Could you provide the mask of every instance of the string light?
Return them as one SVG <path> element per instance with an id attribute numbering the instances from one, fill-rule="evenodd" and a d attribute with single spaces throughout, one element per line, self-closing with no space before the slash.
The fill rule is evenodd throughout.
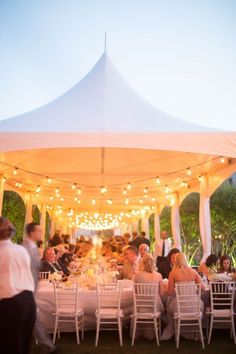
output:
<path id="1" fill-rule="evenodd" d="M 225 163 L 225 159 L 222 155 L 220 158 L 220 163 L 223 163 L 221 164 Z"/>
<path id="2" fill-rule="evenodd" d="M 107 192 L 107 188 L 105 186 L 101 186 L 100 189 L 101 194 L 103 194 Z"/>
<path id="3" fill-rule="evenodd" d="M 127 193 L 127 189 L 125 187 L 123 190 L 123 195 L 126 195 Z"/>
<path id="4" fill-rule="evenodd" d="M 77 189 L 77 194 L 81 195 L 82 193 L 82 191 L 80 187 Z"/>
<path id="5" fill-rule="evenodd" d="M 36 188 L 36 192 L 39 193 L 41 190 L 41 188 L 39 184 Z"/>
<path id="6" fill-rule="evenodd" d="M 58 194 L 59 194 L 60 190 L 60 188 L 58 187 L 55 189 L 55 193 Z"/>
<path id="7" fill-rule="evenodd" d="M 50 184 L 52 182 L 51 178 L 47 176 L 47 182 Z"/>
<path id="8" fill-rule="evenodd" d="M 189 175 L 189 177 L 192 173 L 190 168 L 187 168 L 187 175 Z"/>
<path id="9" fill-rule="evenodd" d="M 92 203 L 91 201 L 92 205 L 94 205 L 96 204 L 96 200 L 94 199 L 92 199 Z"/>
<path id="10" fill-rule="evenodd" d="M 168 193 L 169 192 L 169 188 L 168 185 L 165 185 L 165 193 Z"/>
<path id="11" fill-rule="evenodd" d="M 125 205 L 128 205 L 129 203 L 129 198 L 126 198 L 125 201 Z"/>
<path id="12" fill-rule="evenodd" d="M 13 175 L 17 175 L 18 173 L 18 168 L 15 167 L 14 171 L 13 169 Z"/>
<path id="13" fill-rule="evenodd" d="M 112 203 L 112 199 L 108 199 L 107 202 L 110 206 Z"/>
<path id="14" fill-rule="evenodd" d="M 156 178 L 156 183 L 159 184 L 160 184 L 160 180 L 159 176 L 157 177 Z"/>
<path id="15" fill-rule="evenodd" d="M 75 189 L 77 184 L 75 183 L 72 184 L 72 189 Z"/>
<path id="16" fill-rule="evenodd" d="M 147 194 L 148 192 L 148 187 L 145 187 L 144 190 L 144 194 Z"/>
<path id="17" fill-rule="evenodd" d="M 198 179 L 200 183 L 202 179 L 202 176 L 199 176 Z"/>
<path id="18" fill-rule="evenodd" d="M 127 184 L 127 189 L 130 190 L 131 190 L 132 186 L 130 182 Z"/>

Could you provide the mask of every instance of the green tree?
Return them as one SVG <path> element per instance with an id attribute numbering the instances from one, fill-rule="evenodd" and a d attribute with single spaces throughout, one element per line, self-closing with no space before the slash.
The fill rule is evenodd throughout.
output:
<path id="1" fill-rule="evenodd" d="M 23 231 L 26 212 L 25 205 L 23 200 L 20 195 L 15 192 L 11 191 L 4 191 L 2 215 L 8 218 L 12 222 L 16 229 L 16 232 L 13 238 L 13 242 L 20 243 L 22 242 L 23 236 Z"/>

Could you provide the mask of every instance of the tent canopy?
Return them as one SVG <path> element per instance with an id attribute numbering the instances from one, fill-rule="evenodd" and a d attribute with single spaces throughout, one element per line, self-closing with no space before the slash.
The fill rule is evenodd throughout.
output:
<path id="1" fill-rule="evenodd" d="M 216 172 L 223 168 L 219 161 L 219 156 L 236 157 L 236 133 L 219 131 L 189 123 L 171 116 L 157 109 L 140 97 L 119 74 L 106 53 L 105 53 L 86 77 L 66 93 L 49 104 L 30 112 L 0 122 L 0 173 L 6 177 L 8 186 L 13 189 L 18 181 L 24 182 L 20 190 L 30 191 L 43 203 L 54 205 L 63 205 L 64 209 L 73 208 L 80 211 L 87 210 L 104 213 L 108 211 L 115 213 L 137 209 L 143 206 L 151 208 L 158 203 L 166 203 L 166 194 L 177 192 L 184 195 L 191 190 L 199 190 L 199 175 Z M 108 190 L 103 195 L 100 191 L 100 186 L 106 186 Z M 35 189 L 40 185 L 40 197 L 35 195 Z M 55 188 L 60 186 L 60 196 L 55 196 Z M 18 167 L 18 175 L 13 175 L 13 168 Z M 52 184 L 47 182 L 47 176 L 52 179 Z M 128 190 L 128 183 L 132 183 L 132 189 Z M 161 183 L 155 183 L 158 175 Z M 187 173 L 191 166 L 191 175 Z M 97 203 L 92 204 L 93 198 Z"/>

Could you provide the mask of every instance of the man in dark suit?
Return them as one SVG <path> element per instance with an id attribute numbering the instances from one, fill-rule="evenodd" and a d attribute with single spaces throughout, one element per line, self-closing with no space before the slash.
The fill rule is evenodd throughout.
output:
<path id="1" fill-rule="evenodd" d="M 138 249 L 141 244 L 147 244 L 149 247 L 150 249 L 150 240 L 149 240 L 145 237 L 146 235 L 147 234 L 143 231 L 142 231 L 140 236 L 137 236 L 137 237 L 132 240 L 134 241 L 129 242 L 130 245 L 136 247 Z"/>

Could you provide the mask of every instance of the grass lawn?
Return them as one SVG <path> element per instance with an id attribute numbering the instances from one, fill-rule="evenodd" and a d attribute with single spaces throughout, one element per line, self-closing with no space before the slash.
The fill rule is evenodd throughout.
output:
<path id="1" fill-rule="evenodd" d="M 61 338 L 57 340 L 57 344 L 60 349 L 60 353 L 69 354 L 79 353 L 82 354 L 146 354 L 152 354 L 156 352 L 163 354 L 173 354 L 171 353 L 186 354 L 188 353 L 193 354 L 205 353 L 218 354 L 236 354 L 236 346 L 230 337 L 229 330 L 214 330 L 212 337 L 211 344 L 207 345 L 205 342 L 206 348 L 203 352 L 200 341 L 198 342 L 186 340 L 181 338 L 180 342 L 180 346 L 178 350 L 175 347 L 174 339 L 167 341 L 160 341 L 160 347 L 157 347 L 155 340 L 150 341 L 145 339 L 135 341 L 134 347 L 131 346 L 131 340 L 128 333 L 125 331 L 123 341 L 124 339 L 123 347 L 119 346 L 118 332 L 108 331 L 101 331 L 98 346 L 97 348 L 94 347 L 95 335 L 95 331 L 86 331 L 84 341 L 79 345 L 76 344 L 75 334 L 71 333 L 62 333 Z M 39 348 L 35 344 L 33 340 L 31 354 L 40 354 L 41 352 Z"/>

